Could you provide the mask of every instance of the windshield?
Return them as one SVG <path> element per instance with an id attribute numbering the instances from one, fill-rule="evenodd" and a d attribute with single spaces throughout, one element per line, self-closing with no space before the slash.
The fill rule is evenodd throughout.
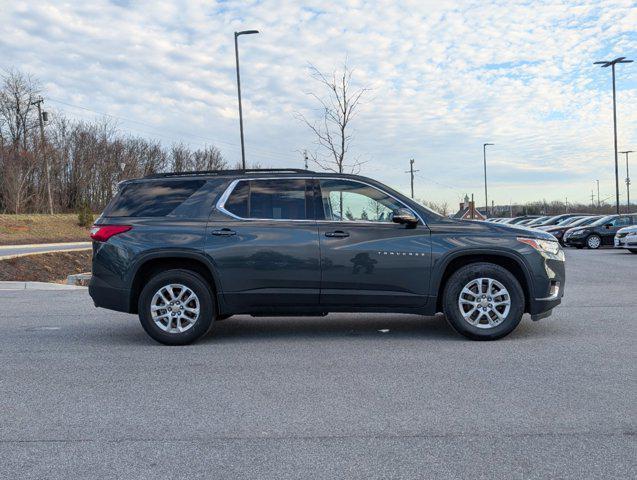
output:
<path id="1" fill-rule="evenodd" d="M 615 216 L 616 215 L 609 215 L 604 217 L 603 217 L 596 221 L 590 224 L 590 226 L 600 226 L 611 221 Z"/>
<path id="2" fill-rule="evenodd" d="M 548 216 L 545 216 L 535 219 L 527 224 L 528 225 L 538 225 L 540 224 L 549 218 Z"/>
<path id="3" fill-rule="evenodd" d="M 576 216 L 574 217 L 568 217 L 564 219 L 557 222 L 557 225 L 567 225 L 574 224 L 574 222 L 579 220 L 583 217 Z"/>
<path id="4" fill-rule="evenodd" d="M 547 217 L 547 219 L 543 221 L 540 225 L 543 226 L 548 226 L 557 224 L 559 220 L 561 217 L 561 215 L 556 215 L 558 216 L 553 216 Z"/>
<path id="5" fill-rule="evenodd" d="M 585 225 L 589 224 L 597 219 L 597 217 L 579 217 L 581 218 L 576 217 L 575 221 L 569 223 L 569 226 L 572 226 Z"/>

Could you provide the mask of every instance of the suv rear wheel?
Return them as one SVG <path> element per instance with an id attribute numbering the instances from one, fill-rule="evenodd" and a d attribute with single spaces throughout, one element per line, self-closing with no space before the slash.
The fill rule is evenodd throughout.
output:
<path id="1" fill-rule="evenodd" d="M 505 336 L 515 329 L 521 320 L 524 310 L 525 299 L 523 290 L 514 275 L 504 268 L 498 265 L 489 263 L 475 263 L 464 266 L 452 274 L 446 285 L 443 296 L 443 310 L 448 321 L 455 330 L 468 338 L 476 340 L 494 340 Z"/>
<path id="2" fill-rule="evenodd" d="M 208 332 L 212 326 L 214 314 L 214 303 L 212 294 L 205 280 L 199 274 L 187 270 L 175 269 L 162 272 L 152 277 L 141 292 L 138 303 L 139 318 L 144 329 L 154 340 L 167 345 L 183 345 L 193 342 Z"/>

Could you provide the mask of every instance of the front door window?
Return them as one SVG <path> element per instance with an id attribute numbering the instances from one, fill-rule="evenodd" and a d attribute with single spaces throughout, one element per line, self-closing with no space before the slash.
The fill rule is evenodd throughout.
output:
<path id="1" fill-rule="evenodd" d="M 374 187 L 354 181 L 334 179 L 319 180 L 320 186 L 324 218 L 331 221 L 354 222 L 374 222 L 391 223 L 393 211 L 399 208 L 404 208 L 403 204 Z"/>

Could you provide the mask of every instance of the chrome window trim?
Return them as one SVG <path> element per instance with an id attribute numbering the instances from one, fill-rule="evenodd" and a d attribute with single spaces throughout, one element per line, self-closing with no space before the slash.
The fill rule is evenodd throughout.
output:
<path id="1" fill-rule="evenodd" d="M 390 225 L 394 222 L 387 222 L 367 221 L 363 220 L 357 221 L 345 220 L 311 219 L 283 219 L 261 218 L 246 218 L 236 215 L 225 209 L 225 204 L 231 194 L 239 183 L 243 181 L 262 180 L 280 180 L 284 179 L 305 180 L 338 180 L 358 183 L 376 189 L 394 200 L 415 214 L 423 226 L 427 226 L 420 214 L 397 198 L 384 190 L 376 186 L 360 180 L 338 177 L 309 177 L 259 177 L 241 178 L 233 180 L 219 198 L 215 206 L 218 211 L 234 219 L 245 221 L 271 221 L 294 222 L 324 222 L 361 225 L 359 224 L 384 225 Z"/>

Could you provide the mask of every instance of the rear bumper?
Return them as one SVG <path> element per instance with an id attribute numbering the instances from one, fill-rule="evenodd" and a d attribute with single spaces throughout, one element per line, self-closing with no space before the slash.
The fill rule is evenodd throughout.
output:
<path id="1" fill-rule="evenodd" d="M 88 291 L 96 307 L 100 307 L 123 312 L 130 313 L 130 292 L 126 289 L 115 288 L 104 282 L 97 277 L 93 275 L 89 284 Z"/>

